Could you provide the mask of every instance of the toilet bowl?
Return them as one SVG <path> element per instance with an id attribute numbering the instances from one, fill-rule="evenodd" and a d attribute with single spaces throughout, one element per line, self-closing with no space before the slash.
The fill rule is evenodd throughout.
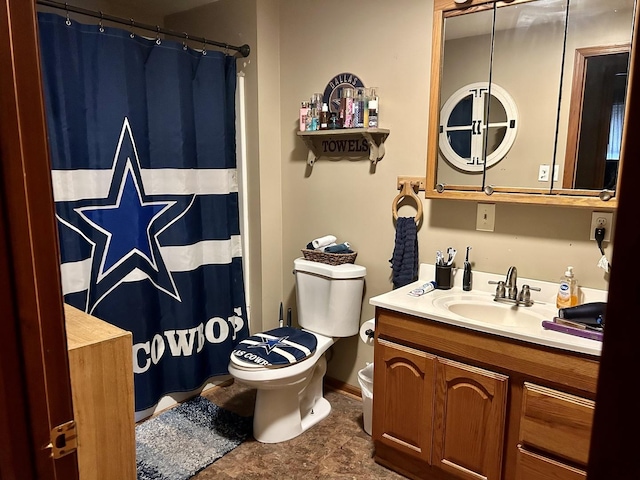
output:
<path id="1" fill-rule="evenodd" d="M 296 437 L 328 416 L 332 405 L 323 397 L 323 379 L 327 369 L 326 352 L 339 338 L 358 334 L 364 279 L 367 270 L 360 265 L 346 264 L 336 266 L 307 261 L 301 258 L 294 261 L 296 280 L 296 296 L 298 308 L 298 322 L 302 331 L 315 337 L 315 350 L 305 358 L 284 366 L 261 363 L 246 362 L 241 356 L 232 355 L 227 369 L 236 381 L 257 390 L 254 412 L 253 437 L 263 443 L 279 443 Z"/>

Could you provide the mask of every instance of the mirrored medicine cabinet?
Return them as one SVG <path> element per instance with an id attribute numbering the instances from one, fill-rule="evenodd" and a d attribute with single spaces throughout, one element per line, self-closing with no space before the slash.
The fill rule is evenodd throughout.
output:
<path id="1" fill-rule="evenodd" d="M 469 0 L 458 4 L 453 0 L 435 0 L 426 185 L 425 197 L 481 201 L 557 205 L 614 210 L 617 205 L 616 194 L 621 166 L 621 152 L 632 33 L 636 0 L 521 0 L 503 1 Z"/>

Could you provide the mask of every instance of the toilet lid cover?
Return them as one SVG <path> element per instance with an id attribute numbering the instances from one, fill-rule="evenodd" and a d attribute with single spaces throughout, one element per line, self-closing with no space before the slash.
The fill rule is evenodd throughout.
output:
<path id="1" fill-rule="evenodd" d="M 317 345 L 317 337 L 311 333 L 292 327 L 281 327 L 254 335 L 240 342 L 233 351 L 232 355 L 243 363 L 251 365 L 267 367 L 280 367 L 290 365 L 305 359 L 315 352 Z"/>

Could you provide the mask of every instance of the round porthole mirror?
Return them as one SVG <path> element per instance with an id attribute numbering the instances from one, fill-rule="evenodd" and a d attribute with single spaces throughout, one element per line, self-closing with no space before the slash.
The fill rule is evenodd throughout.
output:
<path id="1" fill-rule="evenodd" d="M 518 125 L 516 105 L 512 97 L 501 87 L 492 82 L 490 89 L 488 82 L 477 82 L 462 87 L 450 96 L 441 109 L 439 143 L 441 153 L 446 160 L 455 167 L 465 172 L 482 172 L 486 164 L 487 168 L 497 163 L 505 157 L 515 140 Z"/>

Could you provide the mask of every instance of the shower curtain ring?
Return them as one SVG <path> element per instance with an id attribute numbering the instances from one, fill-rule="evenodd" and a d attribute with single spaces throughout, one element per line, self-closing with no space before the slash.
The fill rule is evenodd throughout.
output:
<path id="1" fill-rule="evenodd" d="M 156 38 L 155 44 L 159 45 L 161 44 L 160 33 L 160 28 L 157 24 L 156 27 L 157 33 Z"/>
<path id="2" fill-rule="evenodd" d="M 229 47 L 228 43 L 227 45 L 226 43 L 224 49 L 224 54 L 225 56 L 228 55 Z"/>
<path id="3" fill-rule="evenodd" d="M 131 29 L 130 34 L 130 38 L 135 38 L 135 33 L 134 35 L 133 29 L 135 25 L 133 18 L 130 18 Z"/>
<path id="4" fill-rule="evenodd" d="M 99 11 L 100 16 L 99 25 L 99 30 L 102 34 L 104 32 L 103 21 L 103 12 L 101 11 Z"/>
<path id="5" fill-rule="evenodd" d="M 207 55 L 206 44 L 206 39 L 203 38 L 203 44 L 202 51 L 202 55 L 205 56 Z"/>
<path id="6" fill-rule="evenodd" d="M 185 52 L 188 48 L 187 44 L 188 38 L 189 38 L 187 33 L 185 32 L 183 32 L 185 37 L 185 40 L 183 42 L 183 50 L 185 50 Z"/>
<path id="7" fill-rule="evenodd" d="M 70 19 L 70 15 L 68 9 L 68 4 L 66 1 L 65 3 L 66 16 L 66 20 L 65 22 L 67 26 L 70 26 L 72 23 Z"/>

